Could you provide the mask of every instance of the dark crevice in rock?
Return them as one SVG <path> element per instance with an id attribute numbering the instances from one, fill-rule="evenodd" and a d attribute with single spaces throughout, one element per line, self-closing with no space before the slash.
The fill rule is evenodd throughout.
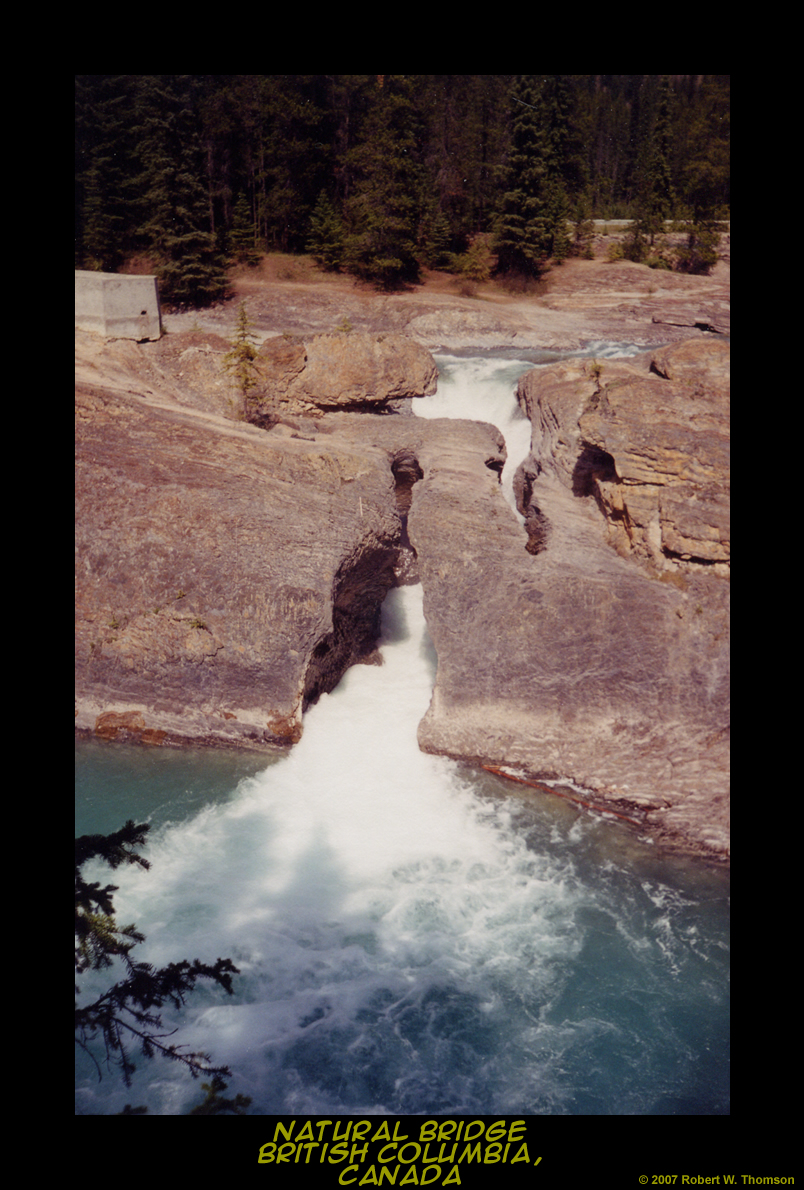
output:
<path id="1" fill-rule="evenodd" d="M 321 694 L 334 689 L 349 666 L 359 663 L 377 664 L 381 662 L 377 649 L 381 626 L 381 606 L 389 590 L 394 586 L 409 585 L 419 581 L 416 552 L 408 537 L 407 518 L 412 501 L 413 486 L 424 476 L 413 450 L 402 448 L 391 457 L 391 469 L 395 482 L 395 501 L 400 524 L 399 537 L 360 551 L 358 557 L 343 564 L 336 576 L 334 587 L 331 631 L 315 646 L 307 669 L 303 699 L 303 711 L 317 701 Z"/>
<path id="2" fill-rule="evenodd" d="M 527 536 L 526 551 L 534 556 L 546 550 L 552 529 L 550 520 L 540 509 L 534 497 L 534 484 L 540 470 L 537 463 L 533 471 L 527 463 L 520 465 L 514 480 L 514 492 L 518 509 L 525 520 Z"/>
<path id="3" fill-rule="evenodd" d="M 395 569 L 399 551 L 397 542 L 389 541 L 387 545 L 365 549 L 357 558 L 343 564 L 335 578 L 332 615 L 333 629 L 315 646 L 306 673 L 302 709 L 305 710 L 323 694 L 333 690 L 349 666 L 358 663 L 377 663 L 377 643 L 380 635 L 381 605 L 388 592 L 396 583 Z"/>
<path id="4" fill-rule="evenodd" d="M 551 533 L 551 525 L 548 517 L 540 511 L 537 505 L 532 504 L 525 518 L 525 527 L 529 537 L 526 546 L 527 552 L 533 555 L 537 555 L 545 550 Z"/>
<path id="5" fill-rule="evenodd" d="M 588 444 L 584 447 L 577 460 L 573 471 L 572 482 L 572 491 L 575 496 L 583 497 L 596 494 L 596 481 L 617 482 L 619 478 L 617 474 L 613 456 L 599 447 Z"/>
<path id="6" fill-rule="evenodd" d="M 704 557 L 673 550 L 666 546 L 662 546 L 662 553 L 668 560 L 707 567 L 722 565 L 725 560 L 721 558 L 714 558 Z"/>
<path id="7" fill-rule="evenodd" d="M 396 585 L 411 585 L 419 581 L 417 555 L 408 535 L 408 514 L 412 503 L 413 487 L 423 476 L 423 472 L 412 450 L 404 448 L 396 452 L 391 461 L 391 467 L 395 482 L 395 495 L 397 511 L 400 519 L 400 546 L 396 572 Z"/>
<path id="8" fill-rule="evenodd" d="M 410 409 L 411 398 L 388 398 L 382 401 L 373 400 L 342 402 L 336 405 L 325 407 L 325 412 L 332 413 L 366 414 L 377 416 L 405 415 Z"/>
<path id="9" fill-rule="evenodd" d="M 414 484 L 423 478 L 423 472 L 412 450 L 402 448 L 394 455 L 391 462 L 391 468 L 395 481 L 395 492 L 397 509 L 401 517 L 407 517 L 412 501 L 412 491 Z"/>

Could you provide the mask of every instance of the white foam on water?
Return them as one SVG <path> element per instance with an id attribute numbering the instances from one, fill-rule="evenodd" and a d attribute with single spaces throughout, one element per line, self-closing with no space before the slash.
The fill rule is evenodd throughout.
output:
<path id="1" fill-rule="evenodd" d="M 438 355 L 439 372 L 438 390 L 432 397 L 412 402 L 413 413 L 425 419 L 443 418 L 464 419 L 486 422 L 494 426 L 502 433 L 506 443 L 507 457 L 501 478 L 503 493 L 521 525 L 525 520 L 517 510 L 513 490 L 513 480 L 517 469 L 530 450 L 531 424 L 519 407 L 515 394 L 518 378 L 534 366 L 531 362 L 520 360 L 501 361 L 491 358 L 464 358 Z"/>
<path id="2" fill-rule="evenodd" d="M 442 1102 L 452 1093 L 451 1051 L 465 1048 L 482 1022 L 481 1057 L 496 1069 L 500 1062 L 486 1035 L 507 1036 L 511 1018 L 503 1003 L 524 980 L 527 1001 L 545 994 L 555 980 L 553 965 L 574 953 L 572 914 L 577 897 L 558 862 L 531 853 L 508 824 L 505 808 L 486 805 L 460 780 L 455 763 L 420 752 L 415 730 L 429 703 L 434 660 L 423 617 L 421 587 L 398 588 L 385 600 L 383 666 L 357 666 L 306 715 L 303 738 L 286 761 L 243 783 L 229 804 L 208 808 L 186 823 L 160 831 L 149 848 L 150 870 L 120 873 L 119 919 L 133 919 L 148 937 L 138 957 L 161 965 L 180 955 L 232 955 L 241 970 L 237 1006 L 210 992 L 214 1004 L 189 1007 L 186 1045 L 208 1049 L 238 1072 L 238 1086 L 275 1111 L 277 1085 L 285 1106 L 299 1054 L 312 1046 L 320 1061 L 345 1063 L 337 1094 L 327 1078 L 309 1080 L 320 1110 L 352 1110 L 361 1094 L 347 1055 L 368 1045 L 383 1068 L 375 1080 L 378 1110 L 403 1110 L 399 1079 L 434 1079 Z M 163 1112 L 176 1097 L 176 1073 L 140 1090 Z"/>

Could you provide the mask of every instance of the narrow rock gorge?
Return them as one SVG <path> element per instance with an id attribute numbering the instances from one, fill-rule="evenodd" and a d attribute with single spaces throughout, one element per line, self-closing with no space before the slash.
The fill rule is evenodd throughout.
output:
<path id="1" fill-rule="evenodd" d="M 244 403 L 220 376 L 226 341 L 195 329 L 150 345 L 113 343 L 79 332 L 76 390 L 77 526 L 76 728 L 80 734 L 159 745 L 199 744 L 264 749 L 286 748 L 301 738 L 304 710 L 356 663 L 376 664 L 380 606 L 391 585 L 419 580 L 439 666 L 431 706 L 418 731 L 422 749 L 555 782 L 571 781 L 660 841 L 722 858 L 728 852 L 728 343 L 714 335 L 658 346 L 629 361 L 566 360 L 523 376 L 517 398 L 532 424 L 532 447 L 514 482 L 524 527 L 501 495 L 500 476 L 506 453 L 500 431 L 483 423 L 411 418 L 408 404 L 436 388 L 436 364 L 427 350 L 403 334 L 359 332 L 267 337 L 258 355 L 258 383 Z"/>

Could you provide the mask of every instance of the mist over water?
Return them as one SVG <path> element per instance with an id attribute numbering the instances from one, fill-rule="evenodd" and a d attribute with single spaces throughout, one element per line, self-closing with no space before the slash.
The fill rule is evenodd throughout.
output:
<path id="1" fill-rule="evenodd" d="M 200 986 L 176 1020 L 178 1040 L 233 1068 L 229 1092 L 251 1095 L 253 1113 L 718 1114 L 728 1112 L 728 875 L 707 863 L 664 858 L 630 832 L 542 793 L 519 795 L 497 777 L 419 752 L 415 731 L 428 706 L 437 662 L 423 618 L 420 586 L 391 591 L 383 609 L 383 666 L 356 666 L 306 714 L 302 741 L 280 761 L 216 757 L 209 769 L 154 762 L 147 750 L 81 749 L 77 833 L 115 829 L 128 817 L 154 822 L 146 853 L 153 867 L 115 871 L 117 920 L 134 921 L 146 936 L 135 957 L 160 964 L 182 958 L 231 956 L 241 971 L 233 997 Z M 115 1113 L 127 1102 L 161 1114 L 184 1113 L 201 1098 L 200 1087 L 176 1064 L 141 1059 L 132 1089 L 81 1055 L 76 1080 L 77 1113 Z M 442 364 L 454 390 L 487 370 L 488 392 L 513 391 L 510 370 L 530 365 L 489 360 Z M 110 789 L 116 820 L 99 824 L 104 788 Z M 109 986 L 109 972 L 96 976 L 96 988 Z M 92 995 L 91 980 L 82 979 L 82 995 Z"/>

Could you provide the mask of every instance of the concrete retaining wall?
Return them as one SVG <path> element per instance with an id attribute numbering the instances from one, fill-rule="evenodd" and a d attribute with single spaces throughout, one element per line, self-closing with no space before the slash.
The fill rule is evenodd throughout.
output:
<path id="1" fill-rule="evenodd" d="M 157 278 L 151 275 L 123 275 L 91 271 L 75 270 L 75 325 L 114 338 L 134 339 L 138 341 L 159 339 L 162 333 L 161 318 Z"/>

